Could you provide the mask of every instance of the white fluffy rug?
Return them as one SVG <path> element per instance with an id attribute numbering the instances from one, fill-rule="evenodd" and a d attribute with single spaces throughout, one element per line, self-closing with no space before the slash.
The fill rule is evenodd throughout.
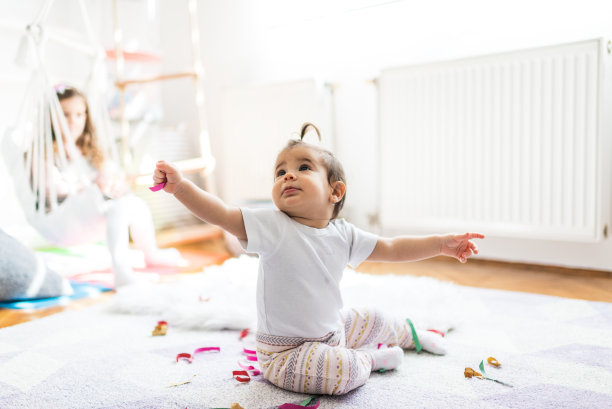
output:
<path id="1" fill-rule="evenodd" d="M 240 258 L 173 283 L 147 288 L 125 288 L 110 302 L 82 310 L 67 312 L 0 330 L 0 408 L 229 408 L 231 403 L 238 402 L 246 409 L 273 408 L 286 402 L 300 403 L 306 396 L 281 390 L 257 376 L 249 384 L 238 384 L 230 373 L 237 369 L 243 345 L 236 330 L 222 331 L 217 328 L 242 328 L 253 325 L 256 260 Z M 343 287 L 346 305 L 375 306 L 401 316 L 408 316 L 425 327 L 455 327 L 447 336 L 449 354 L 442 357 L 408 351 L 400 369 L 382 374 L 374 373 L 366 385 L 344 396 L 321 398 L 321 408 L 560 408 L 612 408 L 612 304 L 457 286 L 431 279 L 408 276 L 373 276 L 347 271 Z M 501 369 L 487 367 L 488 373 L 515 387 L 511 388 L 487 380 L 466 379 L 463 374 L 465 366 L 475 368 L 490 355 L 502 362 Z M 176 354 L 206 346 L 221 346 L 221 353 L 197 355 L 193 363 L 175 362 Z M 155 324 L 163 318 L 171 325 L 163 338 L 150 336 Z M 185 381 L 190 383 L 172 387 L 168 385 Z"/>
<path id="2" fill-rule="evenodd" d="M 229 259 L 221 266 L 208 267 L 203 274 L 181 276 L 180 280 L 153 285 L 137 285 L 120 288 L 109 308 L 113 312 L 136 314 L 151 314 L 161 317 L 176 327 L 195 329 L 239 329 L 256 327 L 255 293 L 258 264 L 257 258 L 244 255 L 238 258 Z M 434 328 L 446 331 L 459 322 L 461 305 L 470 300 L 462 300 L 455 285 L 426 277 L 410 278 L 388 274 L 383 281 L 379 276 L 357 273 L 347 267 L 341 285 L 345 307 L 369 306 L 403 317 L 409 317 L 421 327 Z"/>

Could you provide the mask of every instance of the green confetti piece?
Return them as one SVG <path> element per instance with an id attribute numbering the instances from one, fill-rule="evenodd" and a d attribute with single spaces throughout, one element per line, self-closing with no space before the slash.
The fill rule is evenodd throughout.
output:
<path id="1" fill-rule="evenodd" d="M 492 377 L 491 377 L 486 373 L 484 365 L 484 360 L 482 360 L 479 366 L 479 368 L 484 378 L 498 383 L 508 387 L 513 387 L 513 386 L 498 380 Z"/>
<path id="2" fill-rule="evenodd" d="M 412 334 L 413 342 L 414 342 L 417 353 L 421 353 L 422 348 L 420 343 L 414 326 L 412 322 L 409 318 L 406 318 L 406 322 L 409 324 Z"/>
<path id="3" fill-rule="evenodd" d="M 311 396 L 303 401 L 298 405 L 303 406 L 308 406 L 314 403 L 316 402 L 314 401 L 318 400 L 318 398 L 317 396 Z"/>

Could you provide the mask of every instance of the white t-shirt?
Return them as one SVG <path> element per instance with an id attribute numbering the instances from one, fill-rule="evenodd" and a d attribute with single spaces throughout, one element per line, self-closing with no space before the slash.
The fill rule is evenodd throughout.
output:
<path id="1" fill-rule="evenodd" d="M 270 335 L 307 338 L 317 338 L 338 329 L 341 324 L 339 312 L 343 305 L 339 285 L 346 264 L 356 267 L 370 255 L 378 240 L 377 236 L 359 229 L 342 219 L 330 221 L 327 227 L 320 229 L 310 227 L 297 222 L 279 210 L 241 208 L 248 241 L 240 241 L 243 248 L 260 256 L 257 291 L 258 331 Z"/>

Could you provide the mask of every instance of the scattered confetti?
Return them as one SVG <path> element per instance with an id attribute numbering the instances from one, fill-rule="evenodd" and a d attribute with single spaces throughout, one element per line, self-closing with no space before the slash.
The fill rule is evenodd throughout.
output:
<path id="1" fill-rule="evenodd" d="M 479 363 L 479 368 L 482 373 L 478 372 L 471 368 L 466 367 L 464 371 L 464 377 L 469 378 L 476 377 L 482 379 L 490 380 L 508 387 L 514 387 L 511 385 L 503 382 L 488 375 L 485 370 L 484 364 L 484 360 Z M 488 357 L 487 362 L 491 365 L 497 367 L 501 367 L 501 363 L 500 363 L 493 357 Z"/>

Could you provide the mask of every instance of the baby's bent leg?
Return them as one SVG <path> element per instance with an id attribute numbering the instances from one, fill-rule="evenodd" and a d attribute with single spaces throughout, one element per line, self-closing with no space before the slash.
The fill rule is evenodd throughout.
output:
<path id="1" fill-rule="evenodd" d="M 347 309 L 343 311 L 343 318 L 345 323 L 346 339 L 346 344 L 348 348 L 358 348 L 380 343 L 391 346 L 399 346 L 404 349 L 415 349 L 415 344 L 413 340 L 412 330 L 406 320 L 400 320 L 390 317 L 375 309 Z M 415 329 L 419 341 L 424 350 L 437 354 L 445 354 L 446 351 L 444 339 L 439 335 L 435 333 L 419 329 Z"/>
<path id="2" fill-rule="evenodd" d="M 369 353 L 335 346 L 331 346 L 321 342 L 306 342 L 296 347 L 280 352 L 272 352 L 269 344 L 258 342 L 258 358 L 265 378 L 278 387 L 297 392 L 304 393 L 338 395 L 346 393 L 364 384 L 371 374 L 372 358 Z"/>

